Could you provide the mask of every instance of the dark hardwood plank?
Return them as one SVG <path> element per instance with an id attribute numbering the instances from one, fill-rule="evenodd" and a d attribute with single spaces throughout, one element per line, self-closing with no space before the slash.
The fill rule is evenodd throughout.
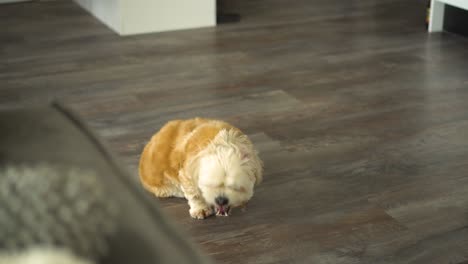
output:
<path id="1" fill-rule="evenodd" d="M 340 1 L 336 0 L 242 0 L 226 2 L 226 9 L 242 14 L 241 22 L 217 27 L 120 38 L 71 1 L 38 1 L 0 6 L 0 109 L 38 104 L 58 99 L 70 105 L 105 139 L 112 150 L 119 154 L 131 173 L 133 182 L 138 185 L 137 168 L 139 155 L 147 140 L 167 120 L 197 116 L 223 118 L 244 130 L 252 139 L 265 163 L 265 181 L 257 190 L 245 213 L 237 210 L 228 218 L 210 218 L 203 222 L 189 219 L 187 203 L 181 199 L 157 199 L 148 194 L 148 198 L 161 203 L 167 213 L 186 230 L 205 252 L 220 263 L 360 263 L 379 264 L 402 263 L 468 263 L 468 93 L 468 39 L 448 33 L 429 35 L 424 31 L 425 1 L 385 0 Z"/>

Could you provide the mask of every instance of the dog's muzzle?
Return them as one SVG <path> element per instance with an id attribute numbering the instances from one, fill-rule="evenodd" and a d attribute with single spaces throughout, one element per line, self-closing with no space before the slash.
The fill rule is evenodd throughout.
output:
<path id="1" fill-rule="evenodd" d="M 216 211 L 216 216 L 229 216 L 229 215 L 231 208 L 230 206 L 217 206 L 215 207 Z"/>
<path id="2" fill-rule="evenodd" d="M 219 196 L 215 198 L 216 207 L 215 205 L 216 211 L 216 215 L 219 216 L 229 216 L 230 206 L 228 206 L 229 202 L 229 198 L 223 196 Z"/>

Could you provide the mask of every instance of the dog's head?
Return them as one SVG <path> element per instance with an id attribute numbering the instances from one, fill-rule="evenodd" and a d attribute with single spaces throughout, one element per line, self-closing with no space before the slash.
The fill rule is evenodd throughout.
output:
<path id="1" fill-rule="evenodd" d="M 262 164 L 255 149 L 249 139 L 237 130 L 222 130 L 216 137 L 207 149 L 201 152 L 198 161 L 198 186 L 202 194 L 205 201 L 216 209 L 216 214 L 219 215 L 227 216 L 232 208 L 245 206 L 252 197 L 254 192 L 254 186 L 260 183 L 262 179 Z"/>

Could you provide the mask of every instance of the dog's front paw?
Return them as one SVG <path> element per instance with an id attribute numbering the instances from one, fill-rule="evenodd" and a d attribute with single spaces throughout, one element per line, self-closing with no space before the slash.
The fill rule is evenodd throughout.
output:
<path id="1" fill-rule="evenodd" d="M 204 207 L 200 208 L 192 208 L 189 210 L 191 217 L 195 218 L 196 219 L 204 219 L 214 214 L 213 209 L 210 207 Z"/>

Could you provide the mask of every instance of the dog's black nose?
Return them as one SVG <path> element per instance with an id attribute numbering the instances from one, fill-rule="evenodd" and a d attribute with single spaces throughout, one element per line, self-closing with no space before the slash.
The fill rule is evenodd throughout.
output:
<path id="1" fill-rule="evenodd" d="M 215 202 L 217 205 L 222 206 L 227 205 L 229 201 L 228 198 L 227 198 L 223 196 L 219 196 L 215 198 Z"/>

